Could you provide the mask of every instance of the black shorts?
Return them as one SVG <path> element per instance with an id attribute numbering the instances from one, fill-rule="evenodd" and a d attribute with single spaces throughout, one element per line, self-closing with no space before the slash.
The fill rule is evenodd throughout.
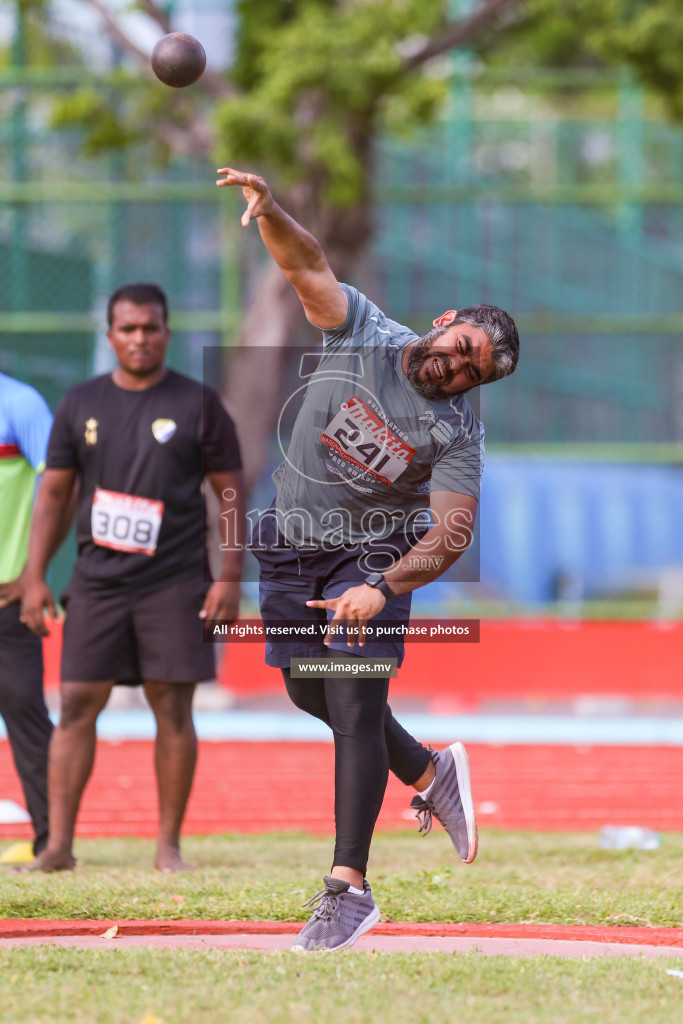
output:
<path id="1" fill-rule="evenodd" d="M 100 593 L 67 590 L 61 599 L 66 609 L 61 665 L 61 679 L 65 682 L 115 681 L 130 684 L 138 684 L 145 680 L 173 683 L 187 683 L 215 679 L 214 647 L 203 642 L 203 626 L 199 616 L 209 584 L 203 581 L 183 580 L 140 595 L 128 589 L 122 592 L 111 590 Z"/>
<path id="2" fill-rule="evenodd" d="M 260 546 L 251 548 L 260 565 L 259 598 L 261 615 L 265 626 L 273 629 L 294 624 L 311 628 L 312 635 L 308 638 L 283 636 L 277 640 L 266 640 L 265 664 L 288 669 L 292 658 L 326 658 L 330 650 L 367 657 L 396 658 L 399 668 L 404 658 L 404 642 L 398 630 L 409 623 L 412 596 L 410 592 L 392 597 L 372 621 L 373 628 L 381 631 L 375 636 L 370 636 L 362 648 L 356 643 L 350 648 L 343 632 L 333 639 L 328 647 L 324 645 L 321 630 L 333 616 L 333 611 L 306 607 L 308 599 L 331 599 L 339 596 L 349 587 L 362 583 L 370 571 L 385 568 L 410 549 L 417 539 L 398 534 L 363 545 L 343 547 L 333 550 L 297 550 L 287 545 L 277 528 L 275 517 L 269 509 L 259 522 Z M 383 552 L 385 557 L 369 567 L 363 558 L 370 550 L 376 558 Z"/>

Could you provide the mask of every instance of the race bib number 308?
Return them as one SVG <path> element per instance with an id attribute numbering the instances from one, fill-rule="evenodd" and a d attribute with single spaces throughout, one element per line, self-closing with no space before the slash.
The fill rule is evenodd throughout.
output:
<path id="1" fill-rule="evenodd" d="M 99 546 L 125 552 L 143 554 L 150 556 L 155 555 L 165 504 L 162 502 L 96 488 L 93 500 L 91 516 L 91 527 L 93 542 Z"/>
<path id="2" fill-rule="evenodd" d="M 320 440 L 349 462 L 390 486 L 408 466 L 415 452 L 414 448 L 396 436 L 364 402 L 355 395 L 348 401 L 343 403 L 340 410 L 322 433 Z"/>

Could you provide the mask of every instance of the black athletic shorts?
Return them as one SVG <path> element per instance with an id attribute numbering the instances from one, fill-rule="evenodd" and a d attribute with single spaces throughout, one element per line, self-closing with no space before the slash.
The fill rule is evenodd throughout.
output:
<path id="1" fill-rule="evenodd" d="M 122 593 L 112 589 L 101 594 L 67 590 L 61 599 L 66 610 L 61 665 L 61 680 L 67 682 L 114 681 L 131 685 L 147 680 L 172 683 L 185 683 L 211 680 L 215 678 L 214 646 L 203 642 L 203 626 L 199 616 L 209 584 L 201 580 L 183 580 L 150 592 L 136 593 L 127 588 Z"/>
<path id="2" fill-rule="evenodd" d="M 259 522 L 259 545 L 251 548 L 260 565 L 259 598 L 261 615 L 265 626 L 271 629 L 297 626 L 311 629 L 311 636 L 284 636 L 266 641 L 265 662 L 271 666 L 288 669 L 292 658 L 326 658 L 331 651 L 368 657 L 395 658 L 400 668 L 404 657 L 404 642 L 399 629 L 409 624 L 412 593 L 408 592 L 389 599 L 370 625 L 377 633 L 368 637 L 364 646 L 354 645 L 349 648 L 344 632 L 333 639 L 329 647 L 324 645 L 321 631 L 334 615 L 332 611 L 306 607 L 309 599 L 331 599 L 340 595 L 349 587 L 360 584 L 373 569 L 384 568 L 408 551 L 417 538 L 408 538 L 400 533 L 362 545 L 343 547 L 333 550 L 297 550 L 287 545 L 278 530 L 275 517 L 270 508 Z M 385 553 L 383 560 L 367 566 L 363 558 L 368 552 Z"/>

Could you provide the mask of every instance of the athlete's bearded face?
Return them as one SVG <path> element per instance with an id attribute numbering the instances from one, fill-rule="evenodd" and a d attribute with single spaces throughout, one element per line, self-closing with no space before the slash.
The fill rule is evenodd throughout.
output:
<path id="1" fill-rule="evenodd" d="M 108 333 L 108 339 L 121 369 L 135 378 L 143 378 L 158 373 L 163 365 L 165 356 L 170 340 L 170 332 L 165 321 L 163 308 L 155 303 L 138 305 L 128 300 L 119 300 L 114 306 L 112 312 L 112 323 Z"/>
<path id="2" fill-rule="evenodd" d="M 495 371 L 490 339 L 481 328 L 462 323 L 454 325 L 436 326 L 424 336 L 409 346 L 404 369 L 411 386 L 422 396 L 432 400 L 447 399 L 454 395 L 468 391 L 489 379 Z"/>

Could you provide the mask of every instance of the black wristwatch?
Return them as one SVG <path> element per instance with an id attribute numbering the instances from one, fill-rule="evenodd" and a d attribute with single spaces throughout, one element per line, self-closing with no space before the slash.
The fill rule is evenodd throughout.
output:
<path id="1" fill-rule="evenodd" d="M 394 596 L 394 594 L 382 573 L 378 572 L 373 572 L 366 577 L 364 583 L 380 591 L 384 596 L 387 601 Z"/>

